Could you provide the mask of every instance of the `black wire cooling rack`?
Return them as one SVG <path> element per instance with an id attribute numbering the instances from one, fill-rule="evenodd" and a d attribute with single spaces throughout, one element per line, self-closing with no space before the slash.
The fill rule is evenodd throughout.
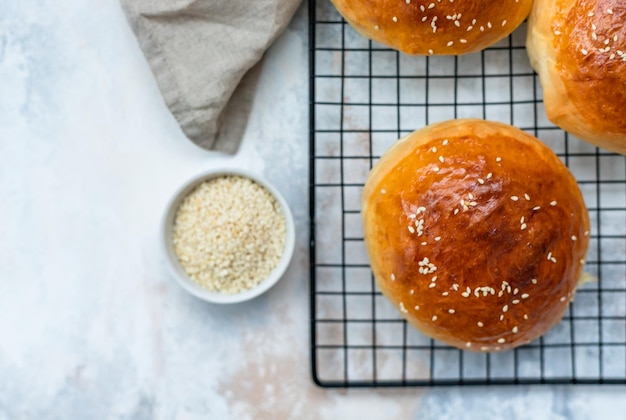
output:
<path id="1" fill-rule="evenodd" d="M 310 116 L 311 316 L 312 370 L 315 383 L 328 387 L 408 386 L 425 385 L 584 383 L 626 384 L 626 158 L 599 150 L 566 134 L 546 120 L 540 84 L 526 57 L 524 26 L 499 44 L 480 53 L 458 57 L 409 57 L 362 38 L 344 22 L 327 0 L 310 1 Z M 578 180 L 590 212 L 592 231 L 586 271 L 599 280 L 581 287 L 562 322 L 541 339 L 512 351 L 493 354 L 476 354 L 447 347 L 418 333 L 406 323 L 379 292 L 370 271 L 364 247 L 360 213 L 361 192 L 367 174 L 380 155 L 400 137 L 424 125 L 448 118 L 478 117 L 513 124 L 542 139 L 563 159 Z"/>

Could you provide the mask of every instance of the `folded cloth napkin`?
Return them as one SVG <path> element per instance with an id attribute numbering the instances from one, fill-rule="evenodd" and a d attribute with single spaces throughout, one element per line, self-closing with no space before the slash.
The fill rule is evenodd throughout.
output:
<path id="1" fill-rule="evenodd" d="M 237 149 L 245 129 L 258 71 L 249 71 L 260 59 L 265 51 L 288 24 L 301 0 L 120 0 L 135 34 L 155 76 L 166 103 L 186 135 L 199 146 L 206 149 L 234 153 Z"/>

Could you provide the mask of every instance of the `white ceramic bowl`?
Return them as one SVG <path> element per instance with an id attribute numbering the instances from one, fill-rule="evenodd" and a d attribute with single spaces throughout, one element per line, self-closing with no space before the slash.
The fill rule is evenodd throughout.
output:
<path id="1" fill-rule="evenodd" d="M 288 266 L 293 255 L 295 240 L 295 228 L 292 214 L 284 198 L 275 188 L 260 176 L 243 169 L 229 168 L 216 168 L 200 174 L 183 184 L 174 194 L 167 205 L 161 228 L 162 233 L 161 240 L 167 263 L 175 279 L 186 291 L 199 298 L 209 302 L 224 304 L 243 302 L 255 298 L 270 289 L 282 277 Z M 256 287 L 234 294 L 230 294 L 209 291 L 192 280 L 186 273 L 179 261 L 174 249 L 172 240 L 174 220 L 178 209 L 184 198 L 194 190 L 198 185 L 207 180 L 224 175 L 236 175 L 248 178 L 263 186 L 272 194 L 279 204 L 285 219 L 286 234 L 284 251 L 280 260 L 268 277 L 260 282 Z"/>

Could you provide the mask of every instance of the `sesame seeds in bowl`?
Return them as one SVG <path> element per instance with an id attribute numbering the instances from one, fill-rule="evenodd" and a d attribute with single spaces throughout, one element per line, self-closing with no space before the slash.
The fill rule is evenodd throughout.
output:
<path id="1" fill-rule="evenodd" d="M 219 168 L 199 175 L 183 185 L 174 195 L 167 206 L 162 225 L 162 243 L 168 265 L 178 283 L 188 292 L 201 299 L 215 303 L 233 303 L 242 302 L 258 296 L 268 290 L 282 277 L 288 266 L 294 250 L 295 232 L 292 214 L 285 200 L 275 188 L 261 177 L 244 170 L 231 168 Z"/>

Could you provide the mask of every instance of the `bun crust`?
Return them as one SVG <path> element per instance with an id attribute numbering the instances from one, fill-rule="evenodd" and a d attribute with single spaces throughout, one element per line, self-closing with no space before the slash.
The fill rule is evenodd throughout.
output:
<path id="1" fill-rule="evenodd" d="M 589 241 L 589 219 L 582 195 L 574 178 L 554 153 L 534 137 L 508 125 L 480 120 L 456 120 L 429 126 L 413 133 L 397 142 L 372 169 L 364 189 L 362 208 L 366 247 L 377 283 L 381 291 L 413 326 L 427 335 L 456 347 L 476 351 L 496 351 L 509 349 L 527 343 L 543 334 L 559 322 L 573 297 L 583 265 Z"/>
<path id="2" fill-rule="evenodd" d="M 616 0 L 535 0 L 528 26 L 527 50 L 533 67 L 538 72 L 544 91 L 544 100 L 547 116 L 552 122 L 583 140 L 622 154 L 626 154 L 626 120 L 623 115 L 626 104 L 626 3 Z"/>
<path id="3" fill-rule="evenodd" d="M 532 4 L 532 0 L 507 0 L 439 1 L 425 2 L 414 0 L 396 0 L 392 1 L 376 0 L 331 0 L 345 20 L 362 35 L 408 54 L 458 55 L 482 50 L 504 38 L 520 25 L 528 15 Z"/>

